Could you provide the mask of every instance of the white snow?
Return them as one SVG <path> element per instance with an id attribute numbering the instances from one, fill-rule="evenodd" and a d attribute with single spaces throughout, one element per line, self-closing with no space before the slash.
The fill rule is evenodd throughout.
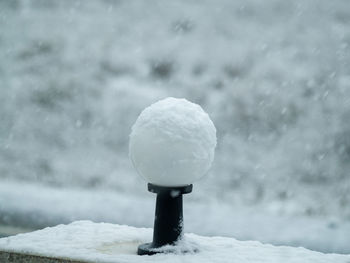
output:
<path id="1" fill-rule="evenodd" d="M 212 121 L 199 105 L 192 103 L 185 99 L 167 98 L 153 104 L 142 111 L 132 128 L 130 139 L 129 149 L 130 157 L 138 173 L 149 182 L 157 185 L 166 186 L 181 186 L 190 184 L 202 177 L 209 169 L 213 161 L 216 144 L 216 130 Z"/>
<path id="2" fill-rule="evenodd" d="M 350 255 L 326 254 L 312 251 L 302 248 L 295 248 L 282 246 L 278 247 L 251 241 L 238 241 L 232 238 L 216 237 L 205 237 L 192 234 L 185 234 L 184 240 L 180 242 L 173 251 L 176 253 L 159 254 L 152 256 L 140 256 L 136 255 L 137 246 L 142 243 L 151 241 L 153 230 L 145 228 L 136 228 L 123 225 L 116 225 L 104 223 L 93 223 L 89 221 L 78 221 L 68 225 L 59 225 L 52 228 L 48 228 L 30 233 L 0 239 L 0 251 L 5 251 L 60 258 L 66 258 L 90 262 L 112 263 L 117 262 L 133 263 L 140 262 L 209 262 L 213 263 L 217 262 L 224 263 L 228 262 L 251 263 L 278 263 L 282 262 L 289 263 L 307 263 L 311 262 L 324 263 L 349 263 Z M 184 254 L 180 252 L 189 248 L 198 251 Z"/>
<path id="3" fill-rule="evenodd" d="M 81 219 L 108 221 L 116 223 L 152 227 L 154 195 L 148 193 L 142 179 L 137 175 L 128 157 L 128 137 L 133 123 L 145 107 L 165 97 L 184 97 L 202 106 L 214 121 L 217 131 L 218 143 L 213 164 L 206 178 L 195 183 L 193 194 L 185 196 L 186 229 L 204 235 L 222 235 L 271 243 L 305 247 L 325 252 L 350 253 L 350 68 L 350 0 L 306 0 L 281 1 L 241 0 L 166 1 L 162 0 L 137 1 L 20 0 L 0 1 L 0 224 L 30 228 Z"/>

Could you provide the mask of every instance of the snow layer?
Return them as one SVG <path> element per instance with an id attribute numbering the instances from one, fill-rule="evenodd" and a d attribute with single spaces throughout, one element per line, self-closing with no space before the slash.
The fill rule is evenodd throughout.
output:
<path id="1" fill-rule="evenodd" d="M 78 221 L 68 225 L 60 225 L 52 228 L 48 228 L 30 233 L 0 239 L 0 251 L 23 253 L 34 255 L 73 259 L 91 262 L 99 262 L 104 263 L 111 262 L 167 262 L 171 263 L 176 262 L 218 262 L 222 263 L 229 262 L 251 263 L 258 262 L 278 263 L 282 262 L 291 263 L 307 263 L 311 262 L 324 263 L 348 263 L 350 260 L 350 255 L 325 254 L 308 250 L 303 248 L 281 247 L 277 247 L 270 245 L 265 245 L 258 242 L 246 241 L 238 241 L 232 238 L 216 237 L 205 237 L 192 234 L 185 234 L 185 239 L 178 244 L 174 253 L 162 254 L 151 256 L 140 256 L 136 255 L 137 246 L 142 243 L 151 241 L 152 235 L 152 230 L 144 228 L 137 228 L 126 226 L 103 223 L 96 224 L 89 221 Z M 196 248 L 199 252 L 183 254 L 178 253 L 186 247 Z"/>
<path id="2" fill-rule="evenodd" d="M 214 152 L 216 145 L 216 130 L 214 125 L 208 116 L 199 105 L 190 102 L 185 99 L 167 98 L 153 104 L 142 111 L 132 128 L 129 149 L 130 157 L 138 173 L 145 178 L 147 182 L 163 186 L 181 186 L 190 184 L 202 177 L 209 169 L 214 158 Z"/>
<path id="3" fill-rule="evenodd" d="M 83 218 L 104 217 L 119 223 L 128 222 L 142 226 L 152 226 L 145 214 L 142 204 L 148 200 L 152 208 L 154 196 L 149 195 L 128 158 L 128 137 L 131 127 L 141 110 L 155 101 L 168 96 L 183 97 L 203 106 L 215 123 L 218 135 L 218 145 L 212 168 L 206 178 L 195 184 L 194 193 L 185 197 L 212 212 L 190 216 L 194 219 L 185 223 L 196 232 L 234 236 L 282 244 L 300 245 L 324 251 L 338 251 L 350 253 L 349 229 L 350 219 L 350 51 L 350 0 L 306 0 L 285 1 L 277 0 L 230 0 L 174 1 L 152 0 L 146 1 L 12 0 L 0 2 L 0 164 L 1 224 L 32 224 L 27 227 L 35 227 L 37 222 L 58 222 L 79 216 Z M 112 209 L 101 210 L 104 201 L 125 208 L 120 216 Z M 135 218 L 128 218 L 127 207 L 134 207 Z M 82 196 L 66 188 L 81 187 Z M 204 220 L 220 222 L 215 228 Z M 4 183 L 7 178 L 15 181 L 12 185 Z M 39 185 L 27 187 L 23 181 Z M 96 200 L 86 199 L 92 195 Z"/>

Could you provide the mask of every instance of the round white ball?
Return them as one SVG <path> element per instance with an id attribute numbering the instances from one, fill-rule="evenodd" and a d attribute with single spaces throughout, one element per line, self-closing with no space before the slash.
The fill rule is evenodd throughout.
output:
<path id="1" fill-rule="evenodd" d="M 190 102 L 185 99 L 167 98 L 153 104 L 142 111 L 132 128 L 129 145 L 129 155 L 138 173 L 150 183 L 161 186 L 182 186 L 190 184 L 202 177 L 209 169 L 214 158 L 214 153 L 216 145 L 216 128 L 206 112 L 198 105 Z"/>

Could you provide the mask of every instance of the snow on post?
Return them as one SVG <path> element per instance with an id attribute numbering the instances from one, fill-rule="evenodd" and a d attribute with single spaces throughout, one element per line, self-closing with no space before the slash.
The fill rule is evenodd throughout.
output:
<path id="1" fill-rule="evenodd" d="M 190 102 L 185 99 L 167 98 L 155 103 L 143 110 L 132 128 L 129 147 L 130 157 L 138 173 L 150 183 L 162 186 L 180 186 L 189 185 L 203 176 L 209 169 L 214 158 L 214 152 L 216 145 L 216 128 L 206 112 L 198 105 Z"/>
<path id="2" fill-rule="evenodd" d="M 132 128 L 129 147 L 130 157 L 138 173 L 149 182 L 148 190 L 157 194 L 155 223 L 154 224 L 153 242 L 140 245 L 138 249 L 138 255 L 151 255 L 165 251 L 160 247 L 167 247 L 166 252 L 171 251 L 173 246 L 183 237 L 183 222 L 182 195 L 192 191 L 192 183 L 206 174 L 213 162 L 216 143 L 216 129 L 208 114 L 198 105 L 190 102 L 185 99 L 167 98 L 153 104 L 145 109 L 140 115 Z"/>

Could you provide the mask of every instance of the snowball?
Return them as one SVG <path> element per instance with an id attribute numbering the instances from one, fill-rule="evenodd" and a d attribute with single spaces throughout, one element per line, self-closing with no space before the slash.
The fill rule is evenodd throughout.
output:
<path id="1" fill-rule="evenodd" d="M 198 105 L 190 102 L 185 99 L 167 98 L 153 104 L 142 111 L 132 128 L 129 146 L 129 155 L 138 173 L 149 182 L 156 185 L 165 186 L 182 186 L 190 184 L 204 175 L 209 169 L 213 161 L 216 144 L 216 128 L 206 112 Z"/>

